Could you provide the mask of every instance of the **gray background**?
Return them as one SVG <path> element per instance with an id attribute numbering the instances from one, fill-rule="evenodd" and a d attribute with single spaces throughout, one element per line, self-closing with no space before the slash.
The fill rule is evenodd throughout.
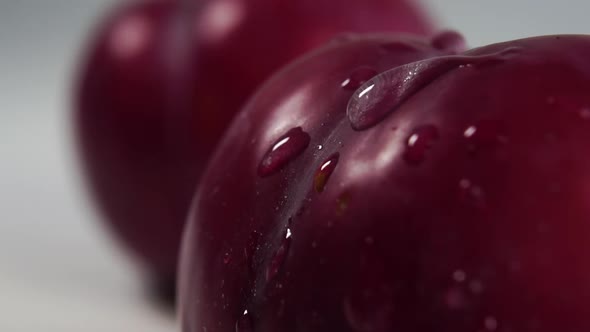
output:
<path id="1" fill-rule="evenodd" d="M 163 332 L 176 330 L 173 315 L 159 310 L 146 300 L 136 269 L 127 257 L 123 257 L 97 222 L 79 182 L 79 175 L 73 155 L 68 116 L 72 72 L 83 40 L 95 20 L 112 0 L 0 0 L 0 331 L 119 332 Z M 560 33 L 590 33 L 590 1 L 496 0 L 424 0 L 438 16 L 442 25 L 463 31 L 472 46 L 534 35 Z"/>

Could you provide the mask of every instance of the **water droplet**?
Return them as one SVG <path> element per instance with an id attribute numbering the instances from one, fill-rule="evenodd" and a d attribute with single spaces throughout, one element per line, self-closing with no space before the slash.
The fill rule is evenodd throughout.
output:
<path id="1" fill-rule="evenodd" d="M 453 287 L 449 289 L 444 293 L 444 303 L 448 309 L 454 310 L 458 310 L 463 308 L 466 306 L 467 300 L 465 295 L 463 291 L 457 287 Z"/>
<path id="2" fill-rule="evenodd" d="M 353 129 L 358 130 L 368 129 L 381 121 L 410 97 L 442 76 L 455 69 L 470 64 L 479 66 L 499 63 L 506 60 L 509 56 L 517 53 L 519 49 L 509 48 L 497 53 L 474 56 L 459 56 L 455 55 L 432 58 L 404 65 L 391 69 L 372 78 L 362 85 L 353 95 L 347 107 L 347 115 Z"/>
<path id="3" fill-rule="evenodd" d="M 341 84 L 341 87 L 346 90 L 355 90 L 359 88 L 364 83 L 378 74 L 374 69 L 366 67 L 361 67 L 353 71 L 349 78 L 345 79 Z"/>
<path id="4" fill-rule="evenodd" d="M 496 330 L 498 326 L 498 322 L 497 322 L 496 318 L 495 318 L 491 316 L 487 316 L 484 321 L 484 325 L 487 330 L 492 331 Z"/>
<path id="5" fill-rule="evenodd" d="M 317 193 L 322 193 L 328 180 L 335 169 L 339 159 L 339 153 L 335 153 L 325 161 L 324 161 L 320 167 L 316 172 L 314 179 L 314 187 Z"/>
<path id="6" fill-rule="evenodd" d="M 499 143 L 506 143 L 507 141 L 506 131 L 502 122 L 493 120 L 482 120 L 476 124 L 470 125 L 464 130 L 463 135 L 467 142 L 469 151 L 472 153 L 477 152 L 479 149 L 491 147 Z"/>
<path id="7" fill-rule="evenodd" d="M 244 312 L 237 321 L 235 327 L 235 331 L 238 332 L 252 332 L 254 329 L 253 320 L 251 316 L 248 311 L 249 310 L 245 310 Z"/>
<path id="8" fill-rule="evenodd" d="M 348 193 L 342 193 L 337 199 L 337 215 L 340 216 L 344 214 L 348 208 L 350 203 L 351 197 L 352 196 Z"/>
<path id="9" fill-rule="evenodd" d="M 474 184 L 468 179 L 463 178 L 459 182 L 459 193 L 460 199 L 467 203 L 476 207 L 481 208 L 485 207 L 484 200 L 484 194 L 482 189 L 478 186 Z"/>
<path id="10" fill-rule="evenodd" d="M 431 45 L 435 48 L 444 51 L 448 51 L 454 53 L 456 53 L 464 51 L 466 47 L 466 42 L 463 36 L 459 32 L 449 30 L 441 32 L 434 36 L 431 41 Z"/>
<path id="11" fill-rule="evenodd" d="M 582 119 L 586 120 L 590 119 L 590 108 L 586 107 L 585 107 L 581 109 L 580 108 L 579 114 Z"/>
<path id="12" fill-rule="evenodd" d="M 279 272 L 284 262 L 287 257 L 290 247 L 292 239 L 292 235 L 291 231 L 288 227 L 283 238 L 278 250 L 274 254 L 266 271 L 266 281 L 272 280 Z"/>
<path id="13" fill-rule="evenodd" d="M 438 130 L 435 126 L 431 125 L 427 125 L 416 128 L 413 132 L 408 138 L 407 141 L 406 149 L 404 153 L 404 158 L 408 163 L 416 165 L 421 163 L 425 160 L 426 153 L 431 146 L 433 142 L 439 138 Z"/>
<path id="14" fill-rule="evenodd" d="M 455 281 L 460 283 L 465 281 L 466 279 L 466 273 L 462 270 L 455 270 L 453 274 L 453 278 Z"/>
<path id="15" fill-rule="evenodd" d="M 261 233 L 257 232 L 258 231 L 253 231 L 250 235 L 246 246 L 244 249 L 244 255 L 248 264 L 249 269 L 251 273 L 255 273 L 255 255 L 260 245 Z"/>
<path id="16" fill-rule="evenodd" d="M 478 129 L 474 126 L 470 126 L 465 130 L 464 135 L 467 138 L 469 138 L 473 136 L 477 130 Z"/>
<path id="17" fill-rule="evenodd" d="M 318 150 L 322 150 L 323 148 L 323 146 L 322 145 L 318 145 L 317 149 L 318 147 Z"/>
<path id="18" fill-rule="evenodd" d="M 264 156 L 258 168 L 258 176 L 265 177 L 271 175 L 278 171 L 290 161 L 295 158 L 306 149 L 310 142 L 310 135 L 303 131 L 301 127 L 297 127 L 290 130 L 284 135 L 278 139 Z"/>
<path id="19" fill-rule="evenodd" d="M 230 263 L 231 261 L 231 257 L 229 252 L 226 252 L 223 257 L 223 263 L 226 265 Z"/>

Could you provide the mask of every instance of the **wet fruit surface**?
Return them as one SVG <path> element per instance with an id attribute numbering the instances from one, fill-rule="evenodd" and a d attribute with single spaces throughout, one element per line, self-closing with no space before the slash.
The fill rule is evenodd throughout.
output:
<path id="1" fill-rule="evenodd" d="M 101 211 L 108 219 L 116 234 L 161 278 L 174 278 L 178 247 L 190 200 L 204 166 L 225 128 L 256 87 L 278 68 L 294 58 L 344 32 L 393 31 L 426 34 L 431 30 L 428 22 L 411 2 L 384 0 L 351 0 L 344 6 L 333 0 L 305 0 L 293 1 L 257 0 L 253 1 L 237 0 L 173 1 L 145 0 L 123 5 L 106 18 L 89 46 L 80 74 L 78 94 L 76 98 L 76 129 L 86 173 Z M 353 90 L 366 79 L 367 71 L 361 71 L 352 76 L 346 86 Z"/>
<path id="2" fill-rule="evenodd" d="M 439 57 L 416 62 L 394 68 L 378 75 L 369 80 L 360 87 L 350 100 L 347 111 L 352 127 L 357 130 L 363 130 L 376 125 L 408 99 L 424 87 L 439 79 L 443 76 L 454 70 L 466 67 L 479 67 L 497 64 L 505 61 L 519 52 L 519 48 L 511 47 L 494 53 L 477 56 L 455 56 Z M 454 53 L 453 49 L 447 52 Z"/>
<path id="3" fill-rule="evenodd" d="M 314 180 L 314 187 L 317 192 L 323 192 L 328 181 L 331 175 L 334 171 L 337 165 L 339 157 L 338 153 L 333 154 L 335 155 L 330 156 L 327 160 L 323 162 L 319 169 L 317 171 Z"/>
<path id="4" fill-rule="evenodd" d="M 309 144 L 310 139 L 309 135 L 301 129 L 301 126 L 290 130 L 284 135 L 277 140 L 277 141 L 263 157 L 258 168 L 258 174 L 262 177 L 268 176 L 278 171 L 288 163 L 293 160 L 306 149 Z"/>
<path id="5" fill-rule="evenodd" d="M 381 73 L 393 67 L 434 56 L 440 51 L 432 48 L 383 55 L 376 45 L 386 42 L 369 38 L 333 45 L 275 76 L 259 93 L 229 131 L 207 171 L 197 197 L 183 246 L 180 303 L 185 331 L 231 331 L 247 309 L 252 331 L 304 331 L 521 332 L 590 331 L 590 267 L 586 253 L 590 248 L 588 185 L 590 158 L 585 152 L 590 143 L 590 124 L 583 115 L 590 104 L 590 36 L 548 36 L 492 45 L 464 53 L 462 57 L 473 60 L 517 48 L 510 57 L 483 65 L 460 66 L 427 83 L 367 129 L 354 130 L 347 114 L 349 100 L 356 92 L 343 90 L 340 83 L 359 67 L 370 67 Z M 282 133 L 297 126 L 310 135 L 310 147 L 272 176 L 257 177 L 258 162 Z M 249 248 L 253 230 L 260 234 L 252 259 L 241 258 L 228 265 L 223 264 L 223 253 L 228 246 L 237 252 Z M 338 152 L 338 161 L 321 192 L 316 191 L 317 171 Z"/>

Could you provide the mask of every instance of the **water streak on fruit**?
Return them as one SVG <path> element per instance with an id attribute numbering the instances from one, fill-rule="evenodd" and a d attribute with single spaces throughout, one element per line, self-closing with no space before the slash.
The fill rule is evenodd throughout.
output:
<path id="1" fill-rule="evenodd" d="M 437 49 L 454 53 L 462 52 L 466 47 L 466 41 L 462 35 L 455 31 L 444 31 L 439 33 L 432 38 L 431 43 L 432 46 Z"/>
<path id="2" fill-rule="evenodd" d="M 400 66 L 381 73 L 364 83 L 353 95 L 347 107 L 347 115 L 353 129 L 358 130 L 365 130 L 377 124 L 394 111 L 409 98 L 444 75 L 461 66 L 474 65 L 482 66 L 496 64 L 506 60 L 512 55 L 518 54 L 518 48 L 508 48 L 497 53 L 474 56 L 460 56 L 456 55 L 437 57 Z"/>
<path id="3" fill-rule="evenodd" d="M 341 87 L 346 90 L 351 90 L 353 91 L 359 88 L 363 84 L 378 74 L 374 69 L 366 67 L 361 67 L 352 72 L 349 78 L 345 79 L 341 84 Z"/>
<path id="4" fill-rule="evenodd" d="M 319 193 L 323 192 L 328 180 L 335 169 L 339 159 L 339 153 L 335 153 L 324 162 L 316 172 L 314 179 L 314 189 Z"/>
<path id="5" fill-rule="evenodd" d="M 262 177 L 266 177 L 273 174 L 281 169 L 289 162 L 294 159 L 306 149 L 310 142 L 310 135 L 303 131 L 301 127 L 297 127 L 290 130 L 284 135 L 277 140 L 264 156 L 258 167 L 258 175 Z"/>
<path id="6" fill-rule="evenodd" d="M 409 163 L 415 165 L 422 163 L 425 159 L 427 151 L 431 146 L 433 142 L 439 138 L 439 134 L 438 130 L 435 126 L 431 125 L 427 125 L 416 128 L 412 133 L 407 140 L 406 149 L 404 153 L 404 159 Z"/>
<path id="7" fill-rule="evenodd" d="M 266 271 L 266 281 L 272 280 L 279 272 L 288 254 L 290 247 L 292 239 L 292 232 L 288 227 L 283 238 L 279 249 L 275 253 L 272 258 L 270 263 Z"/>
<path id="8" fill-rule="evenodd" d="M 235 331 L 238 332 L 251 332 L 254 330 L 254 326 L 252 318 L 248 311 L 249 310 L 245 310 L 243 314 L 241 316 L 237 321 L 235 325 Z"/>

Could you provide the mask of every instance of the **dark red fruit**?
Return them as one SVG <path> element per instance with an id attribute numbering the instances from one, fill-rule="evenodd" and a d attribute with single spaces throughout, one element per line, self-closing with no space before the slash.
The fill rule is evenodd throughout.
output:
<path id="1" fill-rule="evenodd" d="M 175 272 L 178 246 L 189 202 L 204 165 L 223 131 L 248 96 L 271 72 L 295 57 L 342 32 L 397 31 L 427 34 L 431 27 L 413 5 L 401 0 L 350 0 L 344 5 L 336 0 L 309 0 L 287 1 L 262 0 L 165 1 L 147 0 L 124 5 L 104 21 L 89 49 L 81 74 L 76 106 L 76 125 L 87 176 L 101 209 L 118 235 L 153 270 L 162 277 L 171 279 Z"/>
<path id="2" fill-rule="evenodd" d="M 204 175 L 185 236 L 182 255 L 180 302 L 184 331 L 241 331 L 245 312 L 248 331 L 304 331 L 521 332 L 590 331 L 590 264 L 585 254 L 590 248 L 590 210 L 585 179 L 589 177 L 590 159 L 584 152 L 590 145 L 590 36 L 550 36 L 513 41 L 476 49 L 459 55 L 441 55 L 421 43 L 406 43 L 406 51 L 388 52 L 381 47 L 386 40 L 367 37 L 331 45 L 287 68 L 264 85 L 229 129 Z M 299 128 L 310 136 L 309 146 L 270 176 L 262 178 L 256 173 L 260 161 L 272 143 L 292 128 Z M 340 86 L 358 68 L 371 68 L 380 73 L 353 92 Z M 338 153 L 337 164 L 317 191 L 318 169 Z M 256 250 L 249 250 L 252 231 L 259 233 Z M 229 265 L 222 262 L 226 252 L 233 258 Z"/>
<path id="3" fill-rule="evenodd" d="M 205 328 L 210 331 L 242 330 L 245 309 L 253 331 L 315 329 L 325 315 L 324 309 L 340 311 L 341 307 L 324 307 L 339 290 L 338 277 L 331 270 L 329 274 L 316 274 L 329 271 L 318 265 L 328 263 L 320 253 L 338 242 L 327 242 L 317 232 L 326 236 L 340 215 L 347 216 L 351 204 L 360 199 L 355 191 L 339 190 L 339 170 L 351 164 L 348 150 L 360 152 L 372 145 L 372 141 L 354 141 L 345 136 L 355 135 L 346 116 L 347 103 L 355 90 L 378 73 L 400 65 L 443 53 L 422 40 L 385 37 L 365 37 L 351 36 L 345 40 L 334 42 L 284 70 L 265 84 L 246 109 L 235 121 L 218 151 L 203 181 L 191 220 L 193 228 L 186 233 L 184 274 L 185 282 L 181 288 L 185 331 L 196 331 Z M 305 298 L 306 307 L 301 320 L 289 312 L 303 303 L 300 297 Z M 301 293 L 291 302 L 291 296 L 297 292 L 293 285 L 301 287 Z M 317 213 L 324 213 L 332 217 L 323 220 Z M 341 251 L 355 250 L 356 243 L 351 241 L 351 247 Z M 324 278 L 334 285 L 320 283 Z M 336 128 L 346 131 L 346 135 L 339 133 Z M 257 234 L 254 246 L 252 234 Z M 395 133 L 390 127 L 387 132 Z"/>

